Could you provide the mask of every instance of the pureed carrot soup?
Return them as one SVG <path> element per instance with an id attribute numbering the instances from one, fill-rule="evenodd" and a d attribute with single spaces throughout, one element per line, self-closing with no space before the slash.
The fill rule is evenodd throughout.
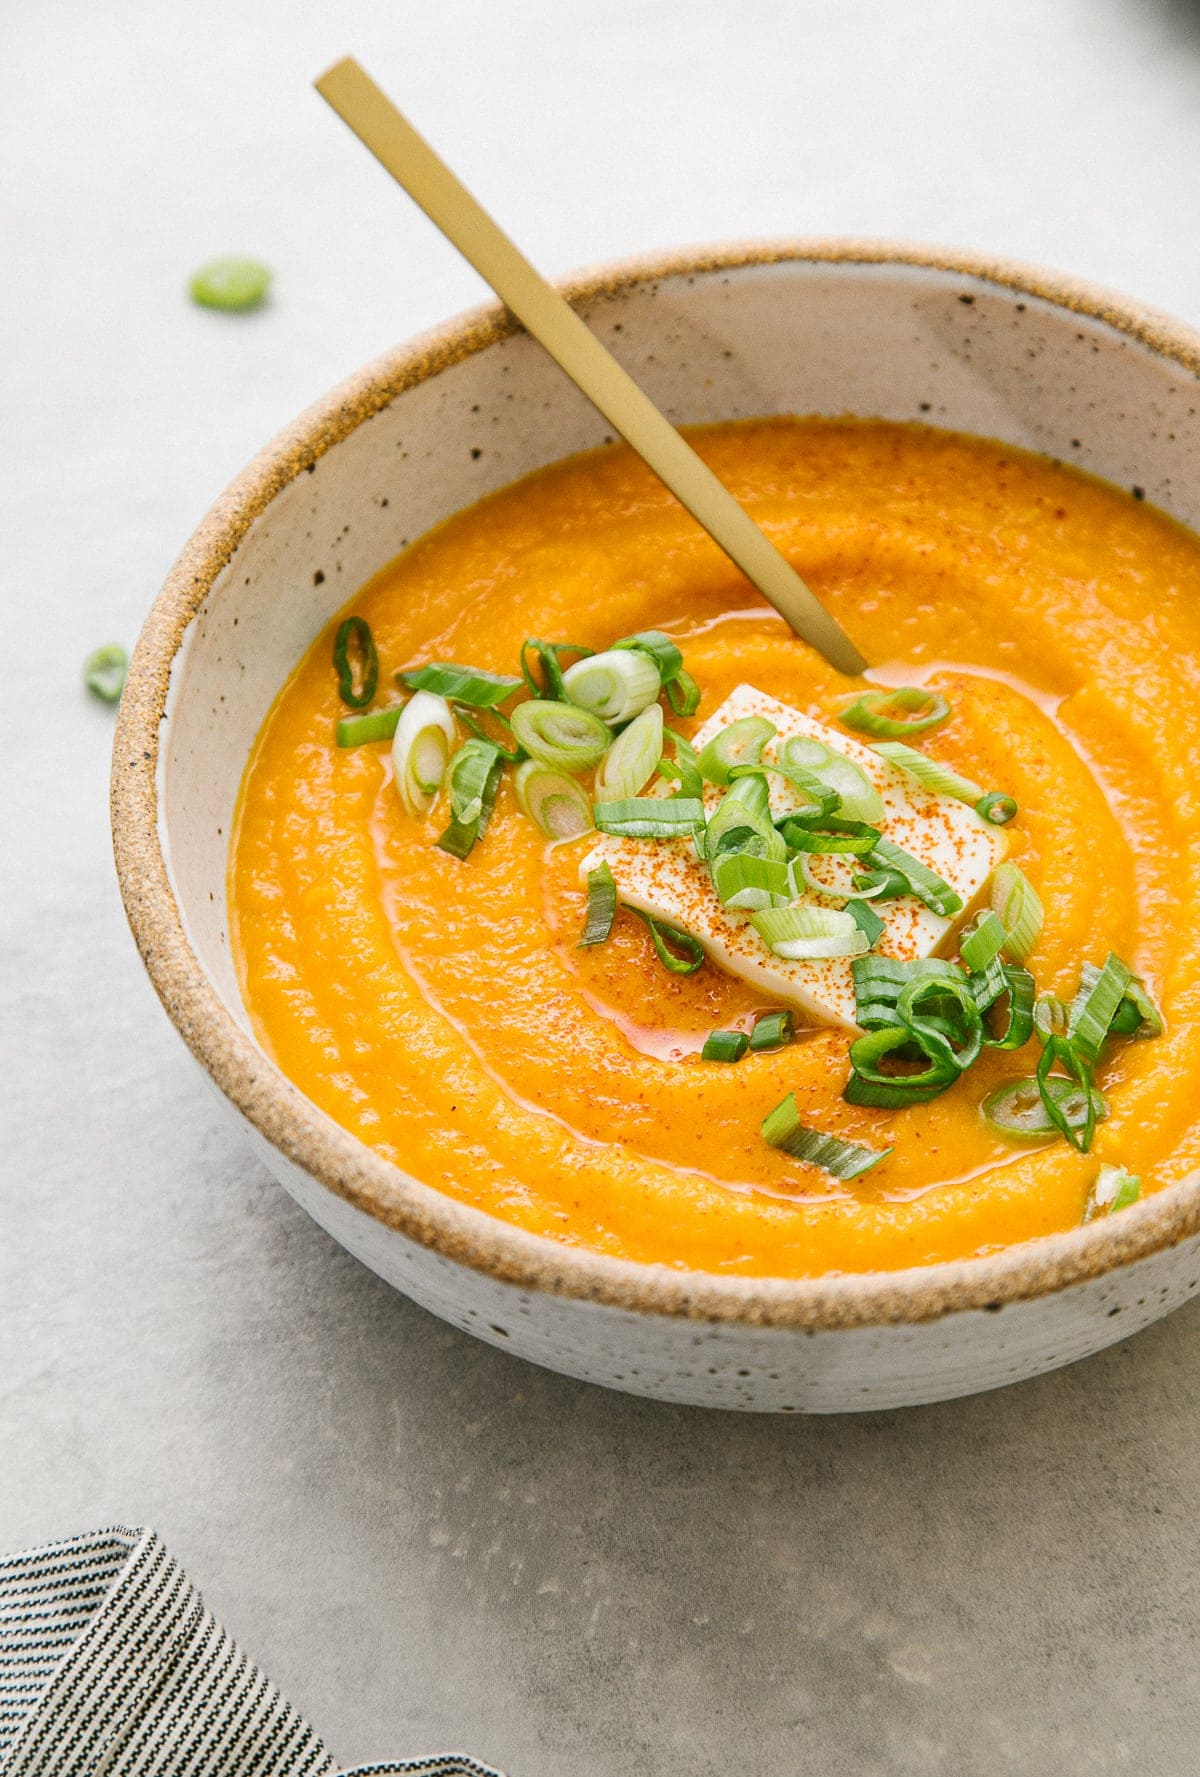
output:
<path id="1" fill-rule="evenodd" d="M 494 495 L 418 541 L 356 596 L 347 622 L 321 636 L 277 699 L 248 765 L 231 861 L 230 902 L 242 986 L 260 1041 L 305 1094 L 361 1140 L 420 1179 L 524 1229 L 617 1256 L 720 1273 L 794 1277 L 895 1268 L 981 1254 L 1120 1209 L 1200 1164 L 1200 1105 L 1194 1087 L 1200 851 L 1200 540 L 1127 495 L 1063 467 L 990 442 L 883 422 L 769 421 L 701 430 L 697 446 L 876 665 L 870 681 L 844 681 L 790 631 L 623 446 L 558 464 Z M 375 649 L 379 689 L 363 683 Z"/>

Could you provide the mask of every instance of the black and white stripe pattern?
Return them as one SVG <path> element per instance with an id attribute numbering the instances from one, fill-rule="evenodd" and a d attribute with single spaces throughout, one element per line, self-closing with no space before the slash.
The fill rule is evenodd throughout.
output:
<path id="1" fill-rule="evenodd" d="M 152 1531 L 115 1527 L 0 1560 L 0 1777 L 338 1777 L 334 1760 L 305 1721 L 210 1616 L 194 1588 Z M 499 1777 L 492 1769 L 456 1755 L 364 1767 L 340 1777 Z"/>

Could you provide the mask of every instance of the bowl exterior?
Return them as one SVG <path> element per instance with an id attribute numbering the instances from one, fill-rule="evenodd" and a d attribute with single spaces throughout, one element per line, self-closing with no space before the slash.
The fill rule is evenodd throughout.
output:
<path id="1" fill-rule="evenodd" d="M 1107 1222 L 979 1260 L 892 1275 L 795 1282 L 707 1277 L 613 1261 L 524 1235 L 453 1201 L 370 1153 L 303 1099 L 257 1046 L 238 988 L 228 934 L 224 870 L 242 767 L 271 701 L 315 634 L 361 583 L 425 529 L 490 491 L 560 456 L 610 441 L 604 421 L 499 307 L 467 317 L 371 366 L 305 415 L 255 461 L 202 524 L 160 595 L 135 655 L 114 751 L 114 833 L 125 908 L 153 981 L 181 1034 L 292 1195 L 345 1247 L 421 1305 L 498 1346 L 575 1377 L 658 1398 L 748 1410 L 828 1412 L 918 1404 L 1017 1381 L 1111 1344 L 1200 1290 L 1200 1185 L 1191 1179 Z M 1066 280 L 964 256 L 866 243 L 787 243 L 697 253 L 603 272 L 567 288 L 588 321 L 671 417 L 682 424 L 774 413 L 847 414 L 920 421 L 1005 439 L 1131 486 L 1193 526 L 1200 520 L 1200 340 L 1176 324 Z"/>

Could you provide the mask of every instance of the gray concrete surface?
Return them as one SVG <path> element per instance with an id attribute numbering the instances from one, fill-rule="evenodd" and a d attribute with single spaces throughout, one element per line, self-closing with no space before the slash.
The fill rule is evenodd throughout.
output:
<path id="1" fill-rule="evenodd" d="M 318 6 L 307 0 L 199 0 L 189 9 L 124 0 L 10 0 L 0 15 L 2 598 L 0 718 L 4 725 L 0 1193 L 0 1548 L 115 1519 L 155 1523 L 222 1616 L 346 1760 L 461 1746 L 523 1777 L 658 1777 L 735 1770 L 746 1777 L 1194 1771 L 1200 1720 L 1196 1503 L 1200 1490 L 1200 1305 L 1084 1366 L 992 1398 L 870 1420 L 759 1422 L 608 1397 L 479 1347 L 392 1295 L 303 1219 L 232 1134 L 154 1002 L 123 925 L 108 857 L 105 796 L 111 717 L 79 691 L 78 660 L 96 642 L 133 637 L 162 573 L 196 517 L 254 448 L 307 401 L 373 352 L 477 298 L 477 282 L 344 135 L 305 83 L 347 47 L 363 56 L 548 270 L 667 242 L 791 231 L 861 231 L 962 242 L 1074 268 L 1200 322 L 1200 22 L 1182 0 L 692 0 L 440 0 Z M 277 300 L 261 316 L 232 321 L 191 310 L 180 285 L 196 261 L 226 248 L 259 251 L 278 268 Z"/>

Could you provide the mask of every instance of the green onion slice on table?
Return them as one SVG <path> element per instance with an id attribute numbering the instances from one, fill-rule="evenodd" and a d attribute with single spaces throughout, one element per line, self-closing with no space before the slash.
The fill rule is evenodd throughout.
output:
<path id="1" fill-rule="evenodd" d="M 557 841 L 577 838 L 592 829 L 592 803 L 576 778 L 536 759 L 529 759 L 518 765 L 514 773 L 513 786 L 518 805 L 549 839 Z"/>
<path id="2" fill-rule="evenodd" d="M 398 673 L 397 681 L 413 690 L 424 690 L 443 697 L 449 701 L 480 709 L 490 709 L 504 701 L 524 683 L 520 677 L 496 674 L 472 667 L 443 662 L 431 662 L 421 667 Z"/>
<path id="3" fill-rule="evenodd" d="M 915 687 L 900 687 L 864 692 L 841 710 L 838 719 L 847 727 L 881 739 L 903 739 L 938 726 L 951 715 L 951 704 L 939 693 Z"/>
<path id="4" fill-rule="evenodd" d="M 417 692 L 402 709 L 395 729 L 391 754 L 395 787 L 407 811 L 414 816 L 424 815 L 431 806 L 444 778 L 452 746 L 457 738 L 453 716 L 445 699 L 428 692 Z"/>
<path id="5" fill-rule="evenodd" d="M 343 702 L 352 708 L 361 709 L 370 703 L 375 694 L 378 680 L 378 655 L 369 624 L 359 616 L 352 616 L 342 620 L 335 633 L 333 647 L 333 662 L 337 676 L 339 692 Z"/>
<path id="6" fill-rule="evenodd" d="M 627 800 L 638 796 L 658 770 L 662 754 L 664 727 L 661 706 L 654 701 L 632 720 L 612 744 L 598 766 L 594 783 L 594 799 L 599 802 Z"/>
<path id="7" fill-rule="evenodd" d="M 536 699 L 517 704 L 510 720 L 516 740 L 531 757 L 567 772 L 578 774 L 597 765 L 612 744 L 613 734 L 597 716 L 570 703 Z"/>
<path id="8" fill-rule="evenodd" d="M 193 301 L 200 306 L 226 312 L 243 312 L 260 306 L 267 296 L 272 278 L 271 270 L 258 260 L 243 255 L 220 255 L 202 264 L 189 280 L 188 291 Z"/>
<path id="9" fill-rule="evenodd" d="M 86 687 L 94 696 L 106 703 L 116 703 L 121 696 L 128 670 L 128 656 L 124 648 L 114 643 L 98 648 L 88 655 L 83 664 L 83 676 Z"/>
<path id="10" fill-rule="evenodd" d="M 769 1145 L 786 1153 L 798 1161 L 819 1168 L 838 1180 L 848 1181 L 864 1173 L 889 1156 L 893 1149 L 873 1150 L 862 1144 L 809 1128 L 801 1122 L 794 1094 L 790 1094 L 767 1116 L 762 1125 L 762 1136 Z"/>
<path id="11" fill-rule="evenodd" d="M 584 931 L 577 947 L 592 947 L 606 942 L 611 935 L 618 903 L 616 885 L 611 869 L 605 860 L 587 873 L 587 906 Z"/>
<path id="12" fill-rule="evenodd" d="M 448 772 L 451 802 L 451 822 L 436 842 L 439 848 L 464 860 L 487 829 L 503 769 L 503 761 L 499 749 L 490 743 L 472 736 L 463 744 L 450 762 Z"/>

